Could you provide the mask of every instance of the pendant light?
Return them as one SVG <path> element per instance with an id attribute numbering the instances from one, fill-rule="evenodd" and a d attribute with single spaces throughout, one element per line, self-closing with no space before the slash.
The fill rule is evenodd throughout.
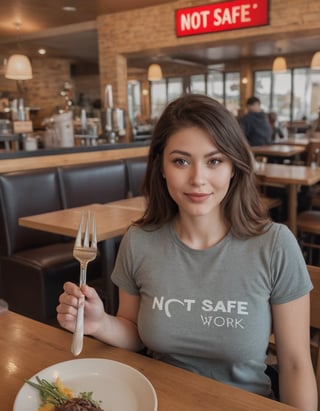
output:
<path id="1" fill-rule="evenodd" d="M 14 80 L 25 80 L 32 79 L 32 69 L 30 61 L 27 56 L 20 54 L 14 54 L 9 57 L 9 59 L 7 65 L 5 76 L 6 78 Z"/>
<path id="2" fill-rule="evenodd" d="M 311 69 L 320 69 L 320 51 L 319 51 L 315 53 L 312 58 L 311 63 Z"/>
<path id="3" fill-rule="evenodd" d="M 30 61 L 28 57 L 21 53 L 17 53 L 10 56 L 7 65 L 5 75 L 6 78 L 14 80 L 27 80 L 32 79 L 32 69 Z M 21 26 L 21 23 L 15 23 L 17 30 L 20 30 Z"/>
<path id="4" fill-rule="evenodd" d="M 273 62 L 272 71 L 274 73 L 282 73 L 287 71 L 287 64 L 285 58 L 281 56 L 279 56 L 275 58 Z M 281 49 L 278 49 L 279 54 L 281 53 Z"/>
<path id="5" fill-rule="evenodd" d="M 161 66 L 158 64 L 153 63 L 149 66 L 148 71 L 148 80 L 151 81 L 157 81 L 161 80 L 163 76 Z"/>
<path id="6" fill-rule="evenodd" d="M 287 71 L 287 66 L 286 61 L 284 57 L 276 57 L 273 62 L 273 65 L 272 69 L 273 73 L 282 73 Z"/>

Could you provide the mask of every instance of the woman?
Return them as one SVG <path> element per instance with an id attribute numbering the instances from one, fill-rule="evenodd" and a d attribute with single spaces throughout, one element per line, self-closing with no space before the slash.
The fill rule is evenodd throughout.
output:
<path id="1" fill-rule="evenodd" d="M 235 386 L 266 396 L 272 396 L 269 380 L 265 373 L 265 356 L 272 327 L 278 344 L 281 401 L 294 405 L 304 411 L 316 411 L 316 388 L 310 357 L 309 334 L 309 292 L 312 287 L 301 252 L 293 235 L 285 226 L 271 222 L 261 205 L 255 183 L 251 152 L 236 120 L 222 105 L 206 96 L 186 95 L 171 103 L 166 109 L 156 125 L 150 149 L 144 189 L 148 204 L 144 216 L 129 229 L 122 241 L 112 276 L 113 281 L 119 288 L 119 308 L 116 316 L 105 314 L 103 305 L 94 289 L 87 286 L 80 289 L 74 284 L 66 283 L 57 308 L 59 324 L 73 332 L 77 310 L 77 300 L 83 292 L 86 298 L 85 309 L 85 332 L 109 344 L 135 351 L 147 347 L 153 357 Z"/>

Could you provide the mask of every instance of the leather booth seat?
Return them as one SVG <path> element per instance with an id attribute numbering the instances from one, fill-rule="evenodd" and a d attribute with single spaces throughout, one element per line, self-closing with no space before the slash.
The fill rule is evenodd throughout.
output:
<path id="1" fill-rule="evenodd" d="M 58 170 L 63 208 L 71 208 L 96 203 L 105 203 L 122 199 L 127 197 L 128 189 L 126 165 L 123 160 L 100 163 L 90 163 L 90 164 L 61 167 Z"/>
<path id="2" fill-rule="evenodd" d="M 39 170 L 4 174 L 0 176 L 0 265 L 2 296 L 8 303 L 11 310 L 42 321 L 49 321 L 56 316 L 56 306 L 65 281 L 79 281 L 79 264 L 72 256 L 73 243 L 61 236 L 18 226 L 19 217 L 53 211 L 62 208 L 57 169 L 51 169 Z M 98 267 L 91 267 L 88 276 L 89 281 L 98 275 L 94 273 Z"/>
<path id="3" fill-rule="evenodd" d="M 142 188 L 146 171 L 147 163 L 147 157 L 138 157 L 136 158 L 126 159 L 126 166 L 128 177 L 129 191 L 128 195 L 132 197 L 139 196 L 142 194 Z"/>

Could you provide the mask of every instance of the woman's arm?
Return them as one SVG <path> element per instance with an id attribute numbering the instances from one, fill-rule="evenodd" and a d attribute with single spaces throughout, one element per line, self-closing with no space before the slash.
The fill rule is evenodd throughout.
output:
<path id="1" fill-rule="evenodd" d="M 106 314 L 100 324 L 100 326 L 92 335 L 96 338 L 109 344 L 112 345 L 134 351 L 141 350 L 144 346 L 140 338 L 137 327 L 137 321 L 140 302 L 140 296 L 130 294 L 119 288 L 119 308 L 116 316 L 113 316 Z"/>
<path id="2" fill-rule="evenodd" d="M 129 294 L 123 290 L 119 289 L 119 307 L 117 316 L 113 316 L 105 313 L 103 304 L 95 289 L 86 285 L 80 288 L 71 282 L 64 283 L 64 291 L 59 300 L 60 303 L 57 308 L 57 319 L 61 326 L 72 332 L 74 331 L 78 306 L 78 300 L 83 293 L 85 297 L 84 322 L 84 330 L 85 334 L 91 335 L 105 343 L 130 350 L 137 351 L 143 348 L 143 344 L 139 336 L 137 325 L 137 320 L 140 302 L 140 296 Z"/>
<path id="3" fill-rule="evenodd" d="M 296 407 L 303 411 L 317 411 L 317 391 L 315 378 L 311 360 L 310 347 L 310 310 L 309 295 L 307 295 L 285 304 L 272 305 L 273 325 L 275 337 L 279 369 L 279 379 L 280 401 Z"/>

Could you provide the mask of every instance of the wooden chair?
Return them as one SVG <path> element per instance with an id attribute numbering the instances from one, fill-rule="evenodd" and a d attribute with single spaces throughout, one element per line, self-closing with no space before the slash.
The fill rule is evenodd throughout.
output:
<path id="1" fill-rule="evenodd" d="M 297 222 L 298 240 L 300 244 L 302 250 L 307 264 L 319 264 L 320 258 L 320 211 L 316 210 L 307 210 L 309 211 L 304 211 L 298 214 L 297 218 Z"/>
<path id="2" fill-rule="evenodd" d="M 311 141 L 308 146 L 307 151 L 307 159 L 306 164 L 307 166 L 311 166 L 320 167 L 320 142 L 311 140 Z M 318 207 L 320 210 L 320 184 L 318 183 L 311 187 L 311 205 L 313 209 L 317 209 Z"/>
<path id="3" fill-rule="evenodd" d="M 320 251 L 320 240 L 318 245 L 317 239 L 320 239 L 320 210 L 315 209 L 320 207 L 320 184 L 316 184 L 310 188 L 311 204 L 311 209 L 299 213 L 297 217 L 297 222 L 298 238 L 305 255 L 306 260 L 308 264 L 315 264 L 314 250 L 318 250 L 318 255 Z M 308 146 L 307 152 L 306 165 L 311 166 L 320 167 L 320 143 L 311 140 Z"/>
<path id="4" fill-rule="evenodd" d="M 310 317 L 311 337 L 310 346 L 312 361 L 315 372 L 316 379 L 318 392 L 318 411 L 320 411 L 320 267 L 309 265 L 307 267 L 314 287 L 310 294 Z M 272 354 L 276 355 L 276 346 L 274 336 L 275 335 L 271 335 L 269 342 L 269 349 Z"/>

